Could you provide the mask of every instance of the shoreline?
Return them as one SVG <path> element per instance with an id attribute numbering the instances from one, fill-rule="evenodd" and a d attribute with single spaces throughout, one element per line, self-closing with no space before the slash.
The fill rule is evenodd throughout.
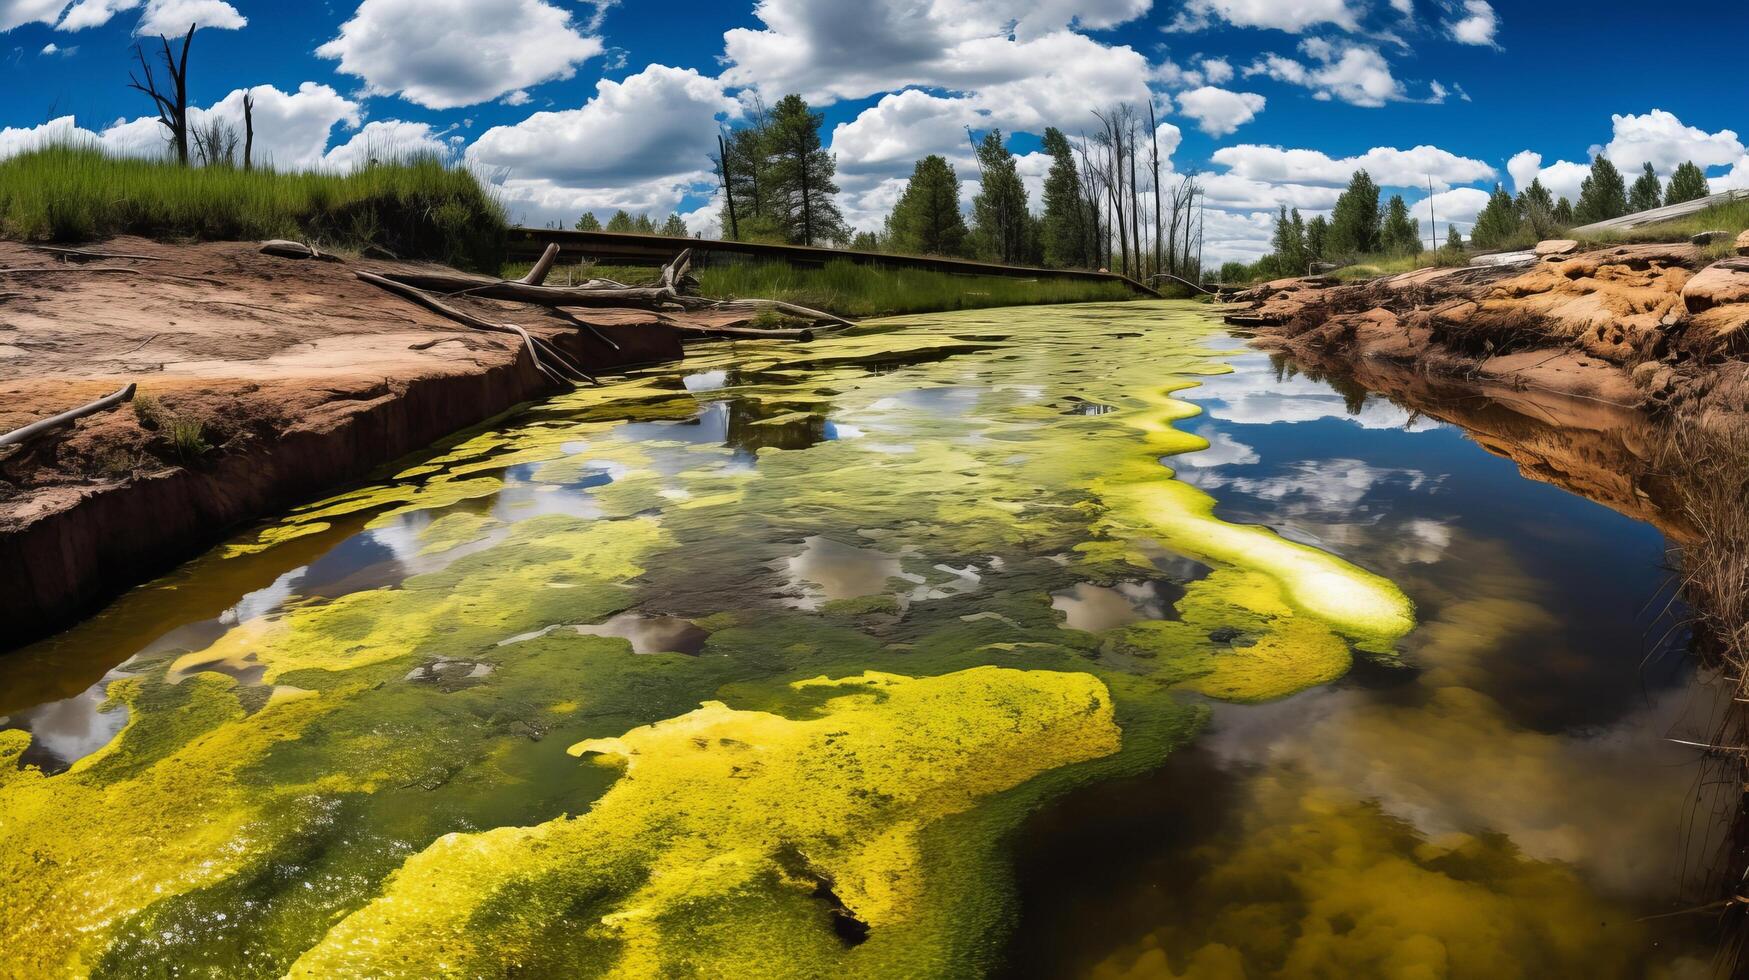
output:
<path id="1" fill-rule="evenodd" d="M 83 258 L 0 242 L 0 430 L 8 431 L 135 382 L 140 390 L 134 404 L 88 418 L 0 455 L 0 619 L 9 624 L 0 649 L 16 648 L 70 624 L 126 590 L 195 556 L 238 526 L 329 491 L 453 434 L 517 409 L 554 391 L 514 336 L 475 332 L 357 280 L 353 271 L 410 268 L 406 263 L 294 260 L 261 254 L 256 243 L 161 244 L 141 239 L 117 239 L 92 246 Z M 682 358 L 681 330 L 652 313 L 633 310 L 588 310 L 585 326 L 560 314 L 461 296 L 452 301 L 494 321 L 515 323 L 594 371 Z"/>

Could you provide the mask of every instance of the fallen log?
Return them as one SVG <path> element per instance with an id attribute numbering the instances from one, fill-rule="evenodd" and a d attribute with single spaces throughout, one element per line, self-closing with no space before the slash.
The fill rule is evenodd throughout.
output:
<path id="1" fill-rule="evenodd" d="M 456 309 L 426 294 L 416 287 L 368 272 L 354 271 L 355 276 L 362 281 L 396 294 L 449 319 L 475 329 L 492 332 L 516 334 L 521 337 L 535 367 L 550 380 L 562 387 L 571 387 L 571 383 L 554 368 L 544 364 L 540 355 L 542 347 L 526 330 L 513 324 L 497 324 Z M 594 379 L 572 365 L 565 365 L 593 383 Z M 545 350 L 552 354 L 558 354 L 550 345 L 545 345 Z M 553 357 L 556 364 L 565 363 L 558 357 Z"/>
<path id="2" fill-rule="evenodd" d="M 82 406 L 24 426 L 0 436 L 0 447 L 20 444 L 94 414 L 111 410 L 131 400 L 134 396 L 137 385 L 130 383 L 118 391 Z"/>
<path id="3" fill-rule="evenodd" d="M 104 252 L 45 245 L 27 245 L 29 249 L 50 253 L 66 259 L 92 260 L 99 259 L 122 259 L 148 261 L 159 261 L 162 257 L 141 254 Z"/>
<path id="4" fill-rule="evenodd" d="M 550 271 L 559 254 L 559 246 L 555 244 L 549 244 L 540 259 L 534 264 L 529 273 L 517 282 L 526 285 L 542 285 Z"/>
<path id="5" fill-rule="evenodd" d="M 466 295 L 552 307 L 664 309 L 675 307 L 691 311 L 718 310 L 773 310 L 787 315 L 851 327 L 854 321 L 821 311 L 778 300 L 756 299 L 717 300 L 690 294 L 689 289 L 694 281 L 690 275 L 691 249 L 684 250 L 662 270 L 658 283 L 630 287 L 607 280 L 592 280 L 580 286 L 549 286 L 528 280 L 539 270 L 544 281 L 545 272 L 539 265 L 523 280 L 495 279 L 445 271 L 387 272 L 383 277 L 416 289 L 448 295 Z M 555 245 L 541 259 L 551 268 L 546 256 L 557 254 Z"/>

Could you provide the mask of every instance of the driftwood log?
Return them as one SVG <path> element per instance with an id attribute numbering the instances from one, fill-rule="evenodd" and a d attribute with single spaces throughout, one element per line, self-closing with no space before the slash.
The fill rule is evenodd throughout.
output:
<path id="1" fill-rule="evenodd" d="M 27 425 L 0 436 L 0 447 L 22 444 L 42 435 L 70 424 L 91 415 L 111 410 L 133 399 L 137 385 L 130 383 L 123 388 L 109 395 L 82 406 Z"/>
<path id="2" fill-rule="evenodd" d="M 414 287 L 369 272 L 355 271 L 354 275 L 360 280 L 401 296 L 454 321 L 478 330 L 515 334 L 521 338 L 537 370 L 561 387 L 571 388 L 570 382 L 560 370 L 571 373 L 580 379 L 596 383 L 592 377 L 550 345 L 533 337 L 522 327 L 509 323 L 500 324 L 485 320 L 450 306 Z M 543 361 L 543 354 L 554 363 L 549 365 Z"/>
<path id="3" fill-rule="evenodd" d="M 543 280 L 552 263 L 548 256 L 556 256 L 556 246 L 550 246 L 540 262 L 523 280 L 502 280 L 445 271 L 387 272 L 384 277 L 417 289 L 448 295 L 467 295 L 550 307 L 629 308 L 662 311 L 667 310 L 748 312 L 749 319 L 759 311 L 770 310 L 803 319 L 846 327 L 855 326 L 853 321 L 829 313 L 781 301 L 761 299 L 716 300 L 688 293 L 691 251 L 685 250 L 664 268 L 657 284 L 629 286 L 605 280 L 593 280 L 580 286 L 545 286 Z M 763 330 L 764 335 L 776 337 L 781 335 Z"/>

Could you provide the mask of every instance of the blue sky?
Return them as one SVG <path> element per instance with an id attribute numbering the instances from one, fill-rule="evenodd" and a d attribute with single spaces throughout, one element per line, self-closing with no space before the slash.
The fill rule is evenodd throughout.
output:
<path id="1" fill-rule="evenodd" d="M 1558 193 L 1574 194 L 1587 154 L 1600 148 L 1628 170 L 1648 161 L 1664 174 L 1685 158 L 1703 162 L 1716 187 L 1749 186 L 1749 155 L 1742 140 L 1743 52 L 1749 49 L 1749 5 L 1741 1 L 1679 4 L 1668 14 L 1619 0 L 765 0 L 575 2 L 571 0 L 334 0 L 288 3 L 211 0 L 0 0 L 0 157 L 52 138 L 85 137 L 127 154 L 163 152 L 144 97 L 125 88 L 134 41 L 198 19 L 190 102 L 234 120 L 245 88 L 254 92 L 263 151 L 278 167 L 351 166 L 373 154 L 410 148 L 442 151 L 478 167 L 498 183 L 514 216 L 533 224 L 572 220 L 583 210 L 679 211 L 696 230 L 715 231 L 709 156 L 718 125 L 735 125 L 751 96 L 801 91 L 825 112 L 848 217 L 861 228 L 877 227 L 917 156 L 940 152 L 973 177 L 963 127 L 1008 130 L 1035 192 L 1046 161 L 1032 153 L 1046 124 L 1074 133 L 1092 125 L 1095 106 L 1155 101 L 1175 175 L 1198 175 L 1208 189 L 1210 254 L 1250 258 L 1267 249 L 1267 214 L 1279 203 L 1326 211 L 1347 172 L 1360 164 L 1427 215 L 1426 176 L 1434 176 L 1433 216 L 1466 225 L 1495 179 L 1512 188 L 1538 174 Z"/>

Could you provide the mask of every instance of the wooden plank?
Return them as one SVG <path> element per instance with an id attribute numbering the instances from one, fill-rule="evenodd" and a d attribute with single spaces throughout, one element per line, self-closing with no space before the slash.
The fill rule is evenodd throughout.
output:
<path id="1" fill-rule="evenodd" d="M 510 230 L 509 246 L 512 257 L 540 256 L 549 244 L 558 244 L 562 256 L 593 259 L 605 264 L 664 265 L 680 250 L 691 248 L 695 253 L 780 261 L 799 266 L 821 266 L 836 259 L 858 264 L 925 269 L 953 274 L 1015 278 L 1061 278 L 1091 281 L 1118 281 L 1145 295 L 1157 297 L 1161 294 L 1138 281 L 1110 273 L 1006 265 L 948 258 L 913 256 L 813 247 L 618 233 L 517 227 Z"/>

